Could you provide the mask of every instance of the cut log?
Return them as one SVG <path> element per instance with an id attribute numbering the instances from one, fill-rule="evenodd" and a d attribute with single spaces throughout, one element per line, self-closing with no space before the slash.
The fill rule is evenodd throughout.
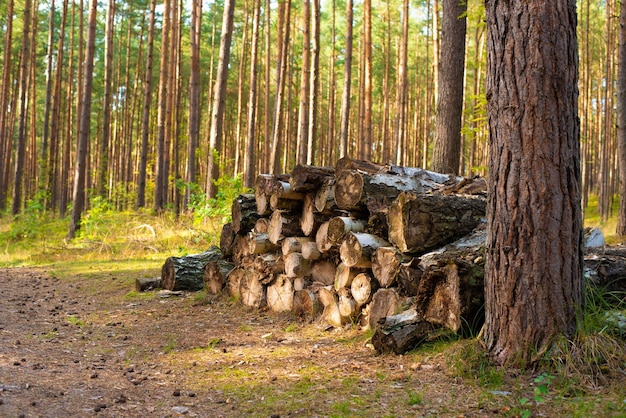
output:
<path id="1" fill-rule="evenodd" d="M 223 289 L 227 281 L 227 277 L 235 267 L 234 264 L 225 260 L 219 260 L 213 261 L 207 263 L 204 268 L 203 279 L 205 283 L 205 288 L 208 293 L 215 294 L 219 294 Z"/>
<path id="2" fill-rule="evenodd" d="M 426 195 L 407 193 L 402 193 L 391 205 L 388 212 L 389 239 L 401 252 L 420 253 L 433 249 L 464 236 L 478 226 L 485 217 L 486 200 L 481 197 L 475 197 L 452 195 Z"/>
<path id="3" fill-rule="evenodd" d="M 291 172 L 290 181 L 291 186 L 294 191 L 307 193 L 310 192 L 315 191 L 320 188 L 327 178 L 333 178 L 335 171 L 333 167 L 322 167 L 298 164 L 297 164 Z"/>
<path id="4" fill-rule="evenodd" d="M 358 314 L 357 304 L 354 299 L 349 288 L 343 288 L 338 290 L 337 294 L 338 296 L 338 301 L 337 303 L 339 310 L 340 315 L 345 318 L 352 320 L 356 318 Z"/>
<path id="5" fill-rule="evenodd" d="M 366 271 L 364 268 L 352 267 L 347 266 L 345 263 L 341 262 L 337 266 L 334 281 L 334 286 L 336 290 L 345 287 L 350 287 L 353 281 L 354 277 Z"/>
<path id="6" fill-rule="evenodd" d="M 323 222 L 318 229 L 315 240 L 318 249 L 321 253 L 325 253 L 329 251 L 333 246 L 328 239 L 328 230 L 329 222 Z"/>
<path id="7" fill-rule="evenodd" d="M 263 254 L 275 251 L 279 249 L 279 246 L 273 243 L 269 240 L 268 234 L 259 234 L 251 232 L 247 235 L 248 249 L 248 254 Z"/>
<path id="8" fill-rule="evenodd" d="M 265 218 L 259 218 L 256 222 L 254 227 L 254 231 L 258 234 L 267 234 L 269 223 L 269 219 Z"/>
<path id="9" fill-rule="evenodd" d="M 300 225 L 303 232 L 305 236 L 310 236 L 317 232 L 320 225 L 328 220 L 328 218 L 316 212 L 314 205 L 313 196 L 312 194 L 308 194 L 304 197 L 302 209 L 302 213 L 300 219 Z"/>
<path id="10" fill-rule="evenodd" d="M 368 324 L 371 329 L 376 330 L 379 324 L 379 320 L 388 316 L 395 315 L 400 299 L 400 298 L 395 288 L 380 288 L 373 296 L 371 301 L 368 306 Z"/>
<path id="11" fill-rule="evenodd" d="M 477 176 L 473 178 L 463 178 L 455 184 L 448 185 L 438 190 L 438 193 L 443 194 L 475 195 L 487 196 L 487 183 L 486 178 Z"/>
<path id="12" fill-rule="evenodd" d="M 305 259 L 312 260 L 316 260 L 320 259 L 322 255 L 320 251 L 318 250 L 317 245 L 314 241 L 309 241 L 311 242 L 307 242 L 303 243 L 301 251 L 302 255 Z"/>
<path id="13" fill-rule="evenodd" d="M 267 253 L 255 257 L 251 265 L 253 269 L 261 273 L 262 275 L 267 277 L 267 279 L 262 279 L 263 282 L 269 281 L 274 275 L 279 274 L 284 272 L 285 268 L 284 259 L 280 254 L 276 253 Z"/>
<path id="14" fill-rule="evenodd" d="M 391 174 L 414 177 L 426 182 L 432 183 L 432 189 L 438 189 L 442 187 L 450 187 L 455 186 L 460 183 L 463 179 L 462 177 L 456 177 L 452 175 L 439 173 L 416 167 L 410 167 L 398 166 L 391 164 L 387 165 L 387 172 Z"/>
<path id="15" fill-rule="evenodd" d="M 233 228 L 232 223 L 226 223 L 222 228 L 220 235 L 220 249 L 224 258 L 232 257 L 233 253 L 233 245 L 236 234 Z"/>
<path id="16" fill-rule="evenodd" d="M 290 183 L 291 179 L 288 181 L 275 181 L 271 189 L 271 195 L 275 196 L 282 200 L 291 200 L 302 201 L 304 197 L 304 193 L 299 192 L 293 189 Z"/>
<path id="17" fill-rule="evenodd" d="M 270 220 L 270 224 L 268 228 L 268 235 L 270 242 L 277 244 L 282 239 L 287 236 L 301 236 L 302 232 L 300 226 L 299 217 L 294 214 L 289 212 L 276 211 L 272 213 Z"/>
<path id="18" fill-rule="evenodd" d="M 294 293 L 292 281 L 286 275 L 280 274 L 276 278 L 272 284 L 267 287 L 267 305 L 273 312 L 280 312 L 291 311 L 293 307 L 293 301 Z"/>
<path id="19" fill-rule="evenodd" d="M 243 194 L 234 199 L 231 206 L 232 224 L 234 232 L 244 236 L 254 228 L 256 222 L 261 216 L 257 213 L 256 202 L 254 194 Z"/>
<path id="20" fill-rule="evenodd" d="M 241 267 L 237 267 L 227 276 L 227 287 L 229 295 L 236 301 L 240 301 L 241 298 L 240 287 L 242 279 L 247 273 L 248 275 L 249 270 Z"/>
<path id="21" fill-rule="evenodd" d="M 382 207 L 388 207 L 400 193 L 405 192 L 419 193 L 430 190 L 428 184 L 426 185 L 418 179 L 413 177 L 395 175 L 386 173 L 368 174 L 362 172 L 346 170 L 341 172 L 336 180 L 334 195 L 336 204 L 340 209 L 349 210 L 358 210 L 363 211 L 367 206 Z"/>
<path id="22" fill-rule="evenodd" d="M 270 207 L 271 211 L 275 211 L 279 210 L 284 211 L 299 212 L 302 208 L 303 203 L 302 199 L 298 200 L 286 199 L 280 198 L 279 195 L 270 195 Z"/>
<path id="23" fill-rule="evenodd" d="M 326 179 L 319 189 L 315 192 L 314 205 L 317 212 L 322 213 L 327 213 L 332 211 L 336 206 L 334 199 L 334 190 L 335 178 L 331 177 Z"/>
<path id="24" fill-rule="evenodd" d="M 352 295 L 354 299 L 358 306 L 363 306 L 371 301 L 373 296 L 380 287 L 378 281 L 368 273 L 360 273 L 354 277 L 350 286 Z"/>
<path id="25" fill-rule="evenodd" d="M 401 313 L 383 318 L 372 338 L 372 344 L 378 354 L 393 352 L 396 354 L 402 354 L 413 349 L 421 343 L 431 338 L 438 328 L 438 326 L 423 320 L 415 309 L 410 309 Z"/>
<path id="26" fill-rule="evenodd" d="M 296 317 L 307 318 L 311 319 L 318 315 L 322 310 L 322 306 L 318 299 L 313 291 L 306 289 L 295 291 L 293 301 L 293 313 Z"/>
<path id="27" fill-rule="evenodd" d="M 333 285 L 335 279 L 335 275 L 336 269 L 335 264 L 329 261 L 325 260 L 321 260 L 313 264 L 311 271 L 311 277 L 313 281 L 321 284 L 326 286 Z"/>
<path id="28" fill-rule="evenodd" d="M 380 173 L 388 171 L 387 167 L 374 163 L 370 161 L 364 160 L 353 159 L 349 157 L 343 157 L 339 159 L 335 165 L 335 176 L 338 177 L 343 171 L 350 170 L 358 170 L 365 173 L 373 174 Z"/>
<path id="29" fill-rule="evenodd" d="M 281 248 L 282 250 L 282 254 L 285 255 L 289 254 L 293 252 L 302 252 L 303 244 L 310 242 L 314 242 L 312 238 L 306 237 L 286 237 L 282 242 Z"/>
<path id="30" fill-rule="evenodd" d="M 297 291 L 305 289 L 309 285 L 309 281 L 304 277 L 295 277 L 297 278 L 293 278 L 293 291 Z"/>
<path id="31" fill-rule="evenodd" d="M 330 287 L 320 287 L 317 292 L 319 300 L 324 307 L 328 306 L 332 304 L 336 304 L 337 300 L 336 294 L 332 288 Z"/>
<path id="32" fill-rule="evenodd" d="M 328 233 L 327 231 L 328 240 L 331 244 L 339 246 L 348 232 L 364 232 L 366 227 L 366 222 L 362 220 L 349 217 L 342 216 L 340 217 L 334 217 L 330 219 L 328 226 Z"/>
<path id="33" fill-rule="evenodd" d="M 251 255 L 250 250 L 250 244 L 247 236 L 236 234 L 232 247 L 232 251 L 233 253 L 232 257 L 233 261 L 237 264 L 241 264 L 245 262 L 245 259 Z"/>
<path id="34" fill-rule="evenodd" d="M 397 277 L 399 295 L 411 297 L 417 295 L 419 285 L 423 272 L 422 268 L 420 266 L 420 259 L 416 257 L 400 265 Z"/>
<path id="35" fill-rule="evenodd" d="M 312 265 L 311 261 L 304 258 L 301 253 L 293 252 L 283 257 L 285 265 L 285 273 L 289 278 L 298 277 L 302 277 L 310 273 Z"/>
<path id="36" fill-rule="evenodd" d="M 217 260 L 222 258 L 221 250 L 214 245 L 205 252 L 198 254 L 189 255 L 182 257 L 168 257 L 162 267 L 161 273 L 162 285 L 164 289 L 173 291 L 184 290 L 195 291 L 202 290 L 204 286 L 204 281 L 203 277 L 204 267 L 208 262 Z"/>
<path id="37" fill-rule="evenodd" d="M 591 248 L 586 248 L 584 257 L 585 275 L 591 284 L 612 294 L 611 298 L 605 298 L 608 303 L 618 308 L 626 303 L 626 247 L 622 245 L 613 247 Z"/>
<path id="38" fill-rule="evenodd" d="M 402 253 L 394 247 L 379 247 L 374 252 L 372 256 L 372 271 L 381 287 L 387 288 L 395 284 L 400 268 L 401 263 L 405 261 Z"/>
<path id="39" fill-rule="evenodd" d="M 258 273 L 253 270 L 247 270 L 241 279 L 240 284 L 239 291 L 241 299 L 240 300 L 242 304 L 249 307 L 258 309 L 264 307 L 266 304 L 266 290 L 264 285 L 260 282 Z"/>
<path id="40" fill-rule="evenodd" d="M 377 236 L 365 233 L 348 232 L 345 236 L 340 248 L 340 254 L 341 260 L 347 267 L 371 267 L 371 258 L 375 249 L 382 246 L 389 246 L 390 244 L 385 240 Z"/>
<path id="41" fill-rule="evenodd" d="M 135 288 L 137 292 L 143 292 L 153 290 L 161 287 L 161 277 L 155 278 L 137 278 L 135 281 Z"/>
<path id="42" fill-rule="evenodd" d="M 340 328 L 341 327 L 348 322 L 348 318 L 341 315 L 338 304 L 334 302 L 326 306 L 325 306 L 322 314 L 321 319 L 329 325 L 336 328 Z"/>
<path id="43" fill-rule="evenodd" d="M 459 246 L 458 242 L 447 246 L 444 250 L 427 254 L 421 258 L 420 266 L 423 271 L 419 284 L 415 301 L 416 310 L 425 321 L 441 325 L 455 332 L 459 331 L 462 325 L 471 327 L 471 331 L 478 331 L 484 320 L 484 257 L 485 247 L 482 242 L 473 246 Z"/>
<path id="44" fill-rule="evenodd" d="M 270 174 L 261 174 L 257 176 L 255 183 L 255 200 L 257 208 L 257 213 L 261 215 L 267 215 L 270 213 L 269 200 L 271 193 L 271 186 L 276 180 L 274 176 Z"/>

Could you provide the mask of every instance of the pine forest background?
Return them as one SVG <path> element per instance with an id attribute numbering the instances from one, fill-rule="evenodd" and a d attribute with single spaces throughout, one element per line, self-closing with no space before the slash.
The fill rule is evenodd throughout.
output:
<path id="1" fill-rule="evenodd" d="M 141 207 L 180 211 L 195 207 L 205 194 L 214 195 L 216 178 L 239 180 L 251 188 L 258 173 L 289 172 L 296 163 L 332 165 L 344 154 L 383 163 L 430 168 L 433 149 L 439 53 L 441 42 L 442 0 L 371 1 L 333 0 L 235 0 L 222 128 L 212 116 L 225 5 L 222 1 L 180 0 L 108 0 L 96 4 L 95 48 L 85 183 L 87 202 L 103 198 L 120 210 Z M 0 0 L 0 214 L 12 208 L 15 215 L 34 202 L 64 217 L 72 204 L 89 17 L 88 0 Z M 619 2 L 615 0 L 578 0 L 579 72 L 583 205 L 590 195 L 598 195 L 600 215 L 608 218 L 617 189 L 616 88 Z M 463 99 L 460 175 L 486 175 L 488 131 L 485 106 L 486 32 L 483 1 L 468 0 Z M 349 103 L 349 118 L 342 144 L 342 109 Z M 211 143 L 211 129 L 220 129 L 221 140 Z M 219 170 L 209 167 L 214 156 Z M 352 28 L 352 43 L 345 35 Z"/>

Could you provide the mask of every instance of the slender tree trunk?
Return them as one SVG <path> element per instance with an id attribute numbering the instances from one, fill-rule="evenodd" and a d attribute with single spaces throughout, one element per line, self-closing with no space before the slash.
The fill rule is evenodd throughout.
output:
<path id="1" fill-rule="evenodd" d="M 14 0 L 9 0 L 7 7 L 7 18 L 4 43 L 3 60 L 3 68 L 0 89 L 0 213 L 6 208 L 6 199 L 9 180 L 8 177 L 10 162 L 12 137 L 8 133 L 7 126 L 8 122 L 7 117 L 9 108 L 11 87 L 10 89 L 10 76 L 12 72 L 11 54 L 11 50 L 13 30 L 12 28 L 13 20 Z"/>
<path id="2" fill-rule="evenodd" d="M 153 53 L 155 22 L 155 16 L 156 0 L 151 0 L 150 7 L 150 19 L 149 23 L 146 67 L 144 77 L 144 95 L 141 124 L 141 146 L 139 167 L 138 188 L 138 196 L 137 207 L 141 208 L 145 206 L 145 195 L 147 170 L 148 150 L 150 127 L 150 114 L 152 99 L 152 79 Z"/>
<path id="3" fill-rule="evenodd" d="M 20 91 L 19 110 L 19 119 L 16 158 L 14 174 L 14 181 L 12 211 L 13 216 L 17 214 L 21 211 L 23 185 L 22 183 L 24 167 L 26 144 L 27 101 L 30 53 L 30 45 L 31 7 L 32 5 L 31 0 L 26 0 L 24 5 L 22 46 L 21 50 L 19 86 Z"/>
<path id="4" fill-rule="evenodd" d="M 320 0 L 313 0 L 312 28 L 313 32 L 312 41 L 312 55 L 310 73 L 309 106 L 307 145 L 307 158 L 306 163 L 312 165 L 315 160 L 315 151 L 317 147 L 318 119 L 318 108 L 319 102 L 318 98 L 319 94 L 319 77 L 320 55 Z"/>
<path id="5" fill-rule="evenodd" d="M 240 44 L 241 46 L 239 60 L 239 74 L 237 86 L 237 108 L 236 127 L 235 142 L 234 147 L 230 147 L 226 146 L 225 149 L 229 148 L 233 150 L 235 156 L 224 156 L 229 160 L 234 159 L 234 163 L 233 176 L 237 176 L 240 172 L 242 157 L 241 159 L 242 149 L 241 145 L 243 134 L 242 135 L 243 126 L 244 102 L 244 97 L 245 77 L 243 76 L 246 72 L 247 58 L 247 52 L 249 21 L 249 12 L 248 1 L 246 0 L 244 16 L 244 24 L 243 33 Z"/>
<path id="6" fill-rule="evenodd" d="M 112 87 L 113 53 L 113 40 L 115 12 L 115 0 L 109 0 L 106 15 L 105 38 L 104 69 L 104 95 L 103 114 L 102 133 L 100 145 L 100 162 L 98 172 L 97 185 L 98 195 L 102 197 L 106 197 L 106 182 L 108 171 L 108 162 L 109 146 L 111 131 L 111 118 L 112 96 L 111 91 Z"/>
<path id="7" fill-rule="evenodd" d="M 68 1 L 64 0 L 63 10 L 57 52 L 57 56 L 53 91 L 51 99 L 51 114 L 49 140 L 50 139 L 48 160 L 47 165 L 47 173 L 42 171 L 42 176 L 47 179 L 46 183 L 50 196 L 50 209 L 59 205 L 60 184 L 58 180 L 60 171 L 59 162 L 59 154 L 61 125 L 60 116 L 62 97 L 61 98 L 63 69 L 64 45 L 64 41 L 67 15 Z"/>
<path id="8" fill-rule="evenodd" d="M 486 2 L 488 33 L 488 68 L 487 91 L 490 134 L 490 155 L 487 218 L 487 240 L 485 282 L 486 298 L 486 319 L 485 338 L 488 349 L 500 364 L 527 364 L 536 360 L 548 350 L 559 334 L 570 338 L 575 333 L 583 299 L 582 262 L 582 221 L 580 205 L 579 128 L 577 105 L 577 85 L 578 61 L 576 35 L 576 8 L 574 0 L 508 0 Z"/>
<path id="9" fill-rule="evenodd" d="M 279 33 L 278 37 L 282 37 L 281 44 L 277 66 L 277 87 L 274 107 L 272 137 L 272 142 L 270 160 L 270 169 L 272 174 L 277 174 L 280 169 L 280 143 L 279 139 L 281 134 L 281 119 L 283 115 L 282 106 L 286 75 L 287 71 L 287 62 L 289 46 L 290 28 L 291 0 L 287 0 L 284 4 L 283 33 Z"/>
<path id="10" fill-rule="evenodd" d="M 46 88 L 44 110 L 40 163 L 41 163 L 40 172 L 43 177 L 40 183 L 40 188 L 44 188 L 50 183 L 45 176 L 48 172 L 46 165 L 48 161 L 48 155 L 49 125 L 52 94 L 53 77 L 52 77 L 54 36 L 55 30 L 55 1 L 51 0 L 49 8 L 48 36 L 46 66 Z M 47 197 L 44 197 L 44 205 L 49 206 L 50 204 Z M 61 68 L 57 63 L 57 69 Z"/>
<path id="11" fill-rule="evenodd" d="M 65 104 L 66 108 L 66 119 L 65 134 L 63 146 L 63 158 L 59 160 L 60 168 L 60 175 L 58 181 L 58 208 L 60 217 L 65 217 L 71 188 L 69 181 L 72 137 L 74 139 L 74 130 L 76 125 L 74 122 L 74 104 L 72 99 L 73 95 L 73 82 L 75 78 L 74 63 L 75 39 L 74 37 L 76 24 L 76 4 L 72 1 L 72 10 L 70 38 L 69 65 L 66 83 L 67 87 L 67 95 L 68 99 Z"/>
<path id="12" fill-rule="evenodd" d="M 190 202 L 192 192 L 191 185 L 197 183 L 196 167 L 197 163 L 196 151 L 199 139 L 200 117 L 200 54 L 202 4 L 202 0 L 192 0 L 190 35 L 190 68 L 189 91 L 189 124 L 188 129 L 189 135 L 188 142 L 187 171 L 186 184 L 187 182 L 184 204 L 186 210 Z"/>
<path id="13" fill-rule="evenodd" d="M 222 151 L 223 135 L 223 123 L 226 100 L 226 90 L 228 74 L 228 69 L 230 57 L 230 50 L 233 28 L 235 0 L 225 0 L 220 43 L 219 60 L 214 89 L 214 95 L 212 107 L 211 122 L 211 128 L 209 142 L 207 193 L 209 197 L 215 197 L 217 193 L 217 187 L 214 182 L 220 177 L 219 160 L 219 156 Z"/>
<path id="14" fill-rule="evenodd" d="M 167 201 L 167 151 L 167 113 L 168 91 L 167 91 L 169 79 L 169 64 L 171 48 L 170 49 L 171 28 L 171 0 L 165 0 L 162 27 L 160 64 L 159 77 L 157 137 L 156 156 L 155 192 L 154 210 L 157 212 L 162 212 Z"/>
<path id="15" fill-rule="evenodd" d="M 86 165 L 87 161 L 91 121 L 91 97 L 93 82 L 93 76 L 97 12 L 97 0 L 91 0 L 90 4 L 87 39 L 83 79 L 84 83 L 81 111 L 81 117 L 79 123 L 79 132 L 76 157 L 76 162 L 74 172 L 74 181 L 73 204 L 68 238 L 73 239 L 80 227 L 81 214 L 85 206 L 86 197 L 85 192 Z"/>
<path id="16" fill-rule="evenodd" d="M 270 0 L 265 0 L 265 53 L 264 106 L 264 157 L 262 163 L 262 172 L 269 173 L 272 131 L 271 118 L 272 113 L 271 104 L 271 49 L 271 5 Z M 278 33 L 277 37 L 280 38 L 280 32 L 276 32 Z"/>
<path id="17" fill-rule="evenodd" d="M 372 26 L 371 17 L 372 11 L 371 0 L 364 0 L 363 8 L 364 44 L 363 43 L 364 51 L 363 56 L 364 60 L 363 73 L 363 127 L 363 136 L 360 140 L 360 155 L 362 159 L 371 160 L 372 156 L 373 139 L 372 128 L 372 35 L 371 26 Z"/>
<path id="18" fill-rule="evenodd" d="M 395 160 L 398 165 L 402 162 L 402 154 L 406 144 L 406 133 L 407 97 L 407 92 L 408 84 L 407 79 L 408 57 L 408 38 L 409 26 L 408 24 L 409 0 L 403 0 L 402 30 L 402 36 L 400 48 L 400 53 L 398 71 L 398 88 L 396 110 L 395 136 L 396 154 Z"/>
<path id="19" fill-rule="evenodd" d="M 439 64 L 439 79 L 435 137 L 432 168 L 436 172 L 458 174 L 459 170 L 461 150 L 461 126 L 463 102 L 463 92 L 465 57 L 466 14 L 467 6 L 466 1 L 454 0 L 444 0 L 443 12 L 441 56 Z"/>
<path id="20" fill-rule="evenodd" d="M 246 144 L 244 178 L 244 186 L 248 188 L 254 187 L 255 180 L 256 140 L 256 121 L 257 99 L 257 75 L 258 49 L 260 18 L 260 0 L 254 0 L 253 28 L 251 46 L 248 105 L 247 114 L 247 123 Z"/>
<path id="21" fill-rule="evenodd" d="M 620 201 L 617 227 L 616 233 L 621 236 L 626 235 L 626 5 L 623 0 L 620 5 L 619 26 L 618 63 L 617 88 L 617 132 L 618 150 L 619 172 L 619 195 Z"/>
<path id="22" fill-rule="evenodd" d="M 348 153 L 349 127 L 351 91 L 352 70 L 353 30 L 353 5 L 352 0 L 346 0 L 346 41 L 345 50 L 343 92 L 342 94 L 341 115 L 340 147 L 339 158 L 347 157 Z"/>
<path id="23" fill-rule="evenodd" d="M 309 124 L 309 97 L 311 66 L 311 44 L 311 0 L 303 0 L 302 37 L 303 46 L 300 85 L 300 95 L 298 116 L 297 147 L 297 162 L 300 164 L 305 164 L 307 160 Z"/>

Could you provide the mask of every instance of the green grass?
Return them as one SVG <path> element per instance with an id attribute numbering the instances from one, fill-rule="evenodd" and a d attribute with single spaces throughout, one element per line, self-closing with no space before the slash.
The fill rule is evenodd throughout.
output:
<path id="1" fill-rule="evenodd" d="M 602 232 L 608 245 L 613 245 L 626 242 L 624 238 L 616 235 L 617 220 L 617 216 L 619 209 L 619 200 L 617 196 L 613 199 L 613 203 L 611 211 L 611 216 L 606 220 L 602 220 L 598 210 L 598 196 L 592 195 L 589 198 L 587 206 L 584 210 L 584 227 L 598 227 Z"/>

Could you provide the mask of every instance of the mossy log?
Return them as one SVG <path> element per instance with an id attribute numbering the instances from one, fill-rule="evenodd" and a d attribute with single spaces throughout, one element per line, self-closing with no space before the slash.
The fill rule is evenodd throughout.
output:
<path id="1" fill-rule="evenodd" d="M 222 254 L 219 248 L 213 246 L 203 253 L 184 256 L 182 257 L 168 257 L 162 267 L 161 275 L 162 281 L 162 288 L 173 291 L 180 290 L 196 291 L 204 289 L 204 268 L 207 263 L 212 261 L 216 261 L 222 258 Z"/>

